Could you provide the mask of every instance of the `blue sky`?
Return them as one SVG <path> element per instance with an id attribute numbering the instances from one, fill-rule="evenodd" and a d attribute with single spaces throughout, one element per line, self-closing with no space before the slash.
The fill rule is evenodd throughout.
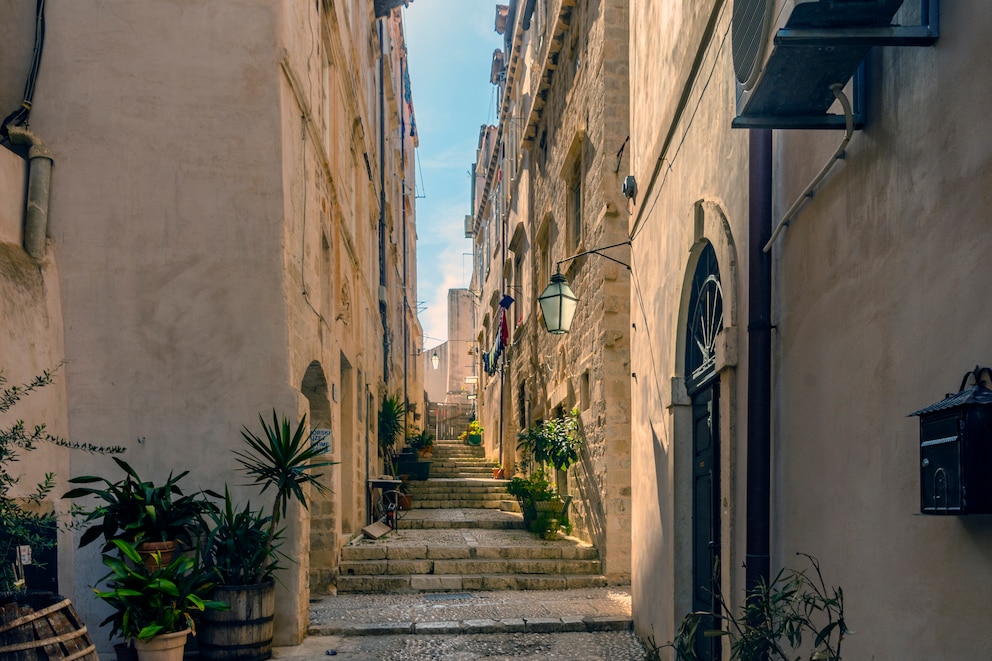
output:
<path id="1" fill-rule="evenodd" d="M 493 50 L 502 47 L 502 37 L 494 31 L 496 0 L 414 0 L 405 11 L 408 53 L 415 113 L 419 138 L 417 195 L 426 195 L 417 200 L 418 248 L 418 300 L 427 306 L 419 315 L 426 337 L 423 347 L 430 348 L 447 338 L 447 292 L 449 288 L 468 287 L 471 272 L 471 248 L 471 240 L 464 237 L 464 216 L 470 214 L 471 184 L 470 172 L 475 156 L 480 126 L 495 123 L 495 88 L 489 81 Z"/>

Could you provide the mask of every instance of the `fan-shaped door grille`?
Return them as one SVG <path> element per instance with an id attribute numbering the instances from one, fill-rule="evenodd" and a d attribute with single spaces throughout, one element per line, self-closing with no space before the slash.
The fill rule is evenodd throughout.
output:
<path id="1" fill-rule="evenodd" d="M 752 86 L 760 70 L 760 61 L 764 54 L 773 6 L 773 0 L 734 0 L 732 32 L 732 48 L 735 73 L 740 84 L 747 90 Z"/>

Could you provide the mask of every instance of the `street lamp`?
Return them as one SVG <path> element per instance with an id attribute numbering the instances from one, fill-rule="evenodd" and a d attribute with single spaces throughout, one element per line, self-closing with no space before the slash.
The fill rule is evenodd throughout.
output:
<path id="1" fill-rule="evenodd" d="M 630 240 L 581 252 L 557 262 L 556 274 L 552 275 L 550 284 L 538 298 L 548 332 L 554 334 L 565 334 L 569 332 L 577 305 L 578 299 L 570 287 L 566 279 L 560 272 L 560 267 L 562 263 L 570 261 L 584 255 L 595 254 L 623 266 L 629 271 L 631 267 L 626 263 L 603 253 L 600 251 L 630 244 Z"/>
<path id="2" fill-rule="evenodd" d="M 433 368 L 436 371 L 439 367 L 440 359 L 436 350 L 432 354 L 430 361 Z"/>
<path id="3" fill-rule="evenodd" d="M 556 272 L 551 278 L 551 282 L 538 299 L 540 304 L 546 326 L 548 332 L 554 334 L 564 334 L 569 332 L 573 317 L 577 306 L 578 300 L 565 278 L 560 272 Z"/>

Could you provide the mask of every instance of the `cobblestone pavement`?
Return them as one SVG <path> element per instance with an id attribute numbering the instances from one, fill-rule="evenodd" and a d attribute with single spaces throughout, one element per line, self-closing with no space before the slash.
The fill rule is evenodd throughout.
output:
<path id="1" fill-rule="evenodd" d="M 481 658 L 510 661 L 538 660 L 550 661 L 644 661 L 649 657 L 631 631 L 618 632 L 526 633 L 496 634 L 352 636 L 311 636 L 300 646 L 275 648 L 273 658 L 296 661 L 328 661 L 332 659 L 344 661 L 474 661 Z"/>
<path id="2" fill-rule="evenodd" d="M 631 600 L 629 586 L 564 590 L 467 592 L 457 593 L 385 594 L 350 594 L 323 597 L 312 601 L 310 612 L 310 632 L 314 634 L 330 634 L 341 633 L 355 624 L 395 623 L 461 622 L 479 620 L 499 621 L 522 618 L 552 618 L 575 617 L 601 618 L 627 622 L 628 629 L 631 615 Z"/>
<path id="3" fill-rule="evenodd" d="M 650 657 L 631 630 L 629 587 L 611 587 L 574 590 L 399 594 L 350 594 L 317 598 L 311 605 L 310 634 L 301 646 L 275 648 L 273 658 L 297 661 L 326 661 L 331 657 L 345 661 L 402 661 L 411 660 L 468 661 L 482 658 L 495 660 L 644 661 Z"/>

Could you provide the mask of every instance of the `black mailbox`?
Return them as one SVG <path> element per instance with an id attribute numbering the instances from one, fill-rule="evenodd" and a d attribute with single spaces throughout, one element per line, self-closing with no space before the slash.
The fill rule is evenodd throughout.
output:
<path id="1" fill-rule="evenodd" d="M 976 367 L 974 371 L 966 374 L 959 392 L 911 414 L 920 417 L 920 477 L 921 513 L 928 514 L 957 515 L 992 513 L 992 391 L 981 383 L 983 375 L 992 381 L 992 370 Z M 965 388 L 970 377 L 974 377 L 975 385 Z"/>

